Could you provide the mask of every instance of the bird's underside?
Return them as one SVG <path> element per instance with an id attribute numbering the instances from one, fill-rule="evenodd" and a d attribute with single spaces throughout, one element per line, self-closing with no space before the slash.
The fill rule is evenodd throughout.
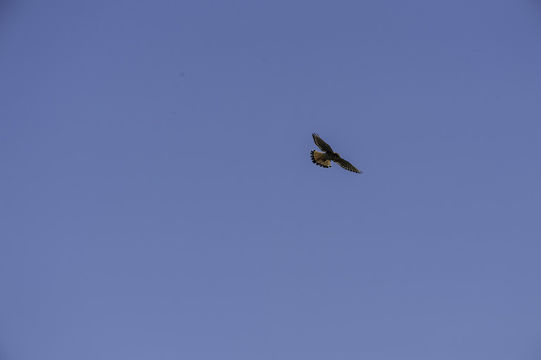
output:
<path id="1" fill-rule="evenodd" d="M 314 150 L 310 151 L 312 162 L 315 164 L 322 167 L 327 168 L 331 167 L 331 162 L 333 161 L 346 170 L 351 171 L 357 173 L 362 173 L 360 171 L 347 161 L 341 158 L 339 154 L 334 152 L 330 146 L 321 139 L 316 133 L 312 134 L 314 142 L 322 152 Z"/>
<path id="2" fill-rule="evenodd" d="M 331 160 L 326 158 L 324 153 L 314 150 L 310 151 L 312 162 L 317 165 L 322 167 L 327 168 L 331 167 Z"/>

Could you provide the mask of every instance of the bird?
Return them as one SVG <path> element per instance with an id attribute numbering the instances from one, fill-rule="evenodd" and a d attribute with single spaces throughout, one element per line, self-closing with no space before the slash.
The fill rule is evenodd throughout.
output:
<path id="1" fill-rule="evenodd" d="M 312 161 L 315 164 L 322 167 L 327 168 L 331 167 L 331 161 L 338 163 L 338 165 L 347 170 L 352 172 L 359 173 L 363 173 L 347 161 L 341 158 L 339 154 L 333 151 L 331 147 L 324 141 L 320 138 L 318 134 L 314 133 L 312 135 L 314 142 L 320 150 L 324 151 L 322 153 L 313 149 L 310 153 Z"/>

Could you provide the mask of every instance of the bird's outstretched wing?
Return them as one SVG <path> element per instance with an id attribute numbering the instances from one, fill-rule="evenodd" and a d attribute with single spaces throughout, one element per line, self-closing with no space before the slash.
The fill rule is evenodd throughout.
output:
<path id="1" fill-rule="evenodd" d="M 352 165 L 352 164 L 345 160 L 340 158 L 340 159 L 335 160 L 339 165 L 340 166 L 345 169 L 356 173 L 361 173 L 361 171 L 360 171 Z"/>
<path id="2" fill-rule="evenodd" d="M 318 134 L 314 133 L 312 134 L 314 142 L 322 151 L 327 152 L 333 153 L 333 151 L 331 147 L 320 138 Z"/>

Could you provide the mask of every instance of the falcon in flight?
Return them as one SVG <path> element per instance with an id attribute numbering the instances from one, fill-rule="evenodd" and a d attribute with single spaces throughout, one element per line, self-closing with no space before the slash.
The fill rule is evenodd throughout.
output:
<path id="1" fill-rule="evenodd" d="M 318 134 L 314 133 L 312 135 L 315 143 L 322 152 L 320 152 L 313 150 L 310 152 L 312 161 L 315 164 L 327 168 L 331 167 L 331 161 L 338 163 L 338 165 L 347 170 L 357 173 L 362 173 L 360 171 L 347 161 L 341 158 L 339 154 L 334 152 L 331 147 L 320 138 Z"/>

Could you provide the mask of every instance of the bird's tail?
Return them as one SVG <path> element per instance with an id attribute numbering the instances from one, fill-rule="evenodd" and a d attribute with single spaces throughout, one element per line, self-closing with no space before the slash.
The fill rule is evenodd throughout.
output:
<path id="1" fill-rule="evenodd" d="M 326 159 L 325 158 L 324 153 L 319 152 L 314 150 L 310 151 L 312 162 L 317 165 L 327 168 L 331 167 L 331 161 Z"/>

